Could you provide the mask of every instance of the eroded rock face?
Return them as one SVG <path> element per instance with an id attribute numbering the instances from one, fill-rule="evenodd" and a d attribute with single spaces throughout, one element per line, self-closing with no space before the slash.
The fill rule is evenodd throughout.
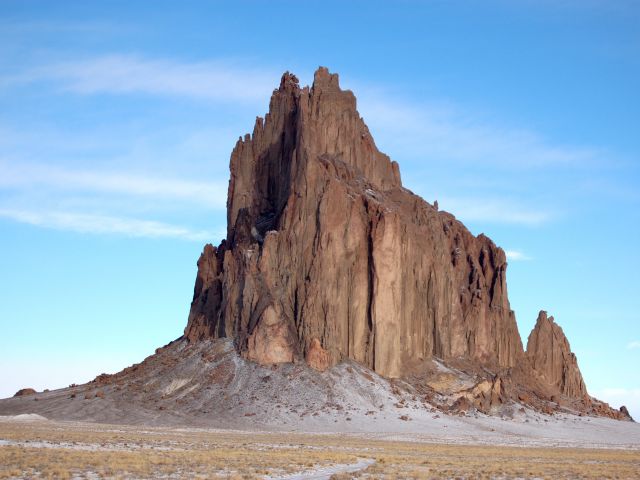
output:
<path id="1" fill-rule="evenodd" d="M 572 353 L 569 343 L 560 326 L 556 324 L 553 317 L 548 317 L 546 311 L 540 311 L 535 326 L 528 339 L 526 355 L 530 362 L 534 372 L 546 383 L 564 395 L 571 398 L 588 398 L 587 390 L 577 363 L 576 355 Z"/>
<path id="2" fill-rule="evenodd" d="M 197 263 L 198 269 L 194 292 L 194 298 L 192 303 L 187 326 L 185 330 L 185 337 L 192 341 L 208 338 L 215 338 L 224 337 L 225 333 L 220 323 L 211 320 L 218 317 L 220 312 L 222 296 L 221 274 L 222 270 L 220 253 L 224 251 L 222 245 L 220 251 L 211 245 L 207 244 Z M 218 330 L 213 330 L 218 326 Z"/>
<path id="3" fill-rule="evenodd" d="M 306 358 L 307 364 L 313 368 L 319 371 L 325 371 L 330 365 L 330 358 L 329 354 L 321 345 L 320 341 L 316 338 L 312 339 L 309 347 L 307 351 Z"/>
<path id="4" fill-rule="evenodd" d="M 464 357 L 498 367 L 514 366 L 524 353 L 507 295 L 505 254 L 486 235 L 474 236 L 458 221 L 402 187 L 398 165 L 378 150 L 356 107 L 355 95 L 339 88 L 338 76 L 321 67 L 316 73 L 312 88 L 300 88 L 295 76 L 286 73 L 271 99 L 269 113 L 256 121 L 253 134 L 240 139 L 231 155 L 227 239 L 217 248 L 207 246 L 200 259 L 193 303 L 185 335 L 192 340 L 207 337 L 233 337 L 238 350 L 247 358 L 263 364 L 307 359 L 321 370 L 349 357 L 388 377 L 401 376 L 407 364 L 435 356 L 442 358 Z"/>

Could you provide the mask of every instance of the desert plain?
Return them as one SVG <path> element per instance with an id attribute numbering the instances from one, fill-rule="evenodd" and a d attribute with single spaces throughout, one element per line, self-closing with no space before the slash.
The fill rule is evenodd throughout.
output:
<path id="1" fill-rule="evenodd" d="M 538 479 L 577 478 L 634 479 L 640 475 L 640 428 L 635 424 L 607 419 L 551 418 L 528 427 L 522 419 L 506 420 L 491 418 L 432 416 L 431 428 L 425 428 L 425 433 L 407 431 L 374 433 L 364 431 L 323 433 L 279 431 L 275 432 L 185 427 L 149 427 L 48 420 L 38 415 L 22 414 L 0 418 L 0 478 L 26 478 L 79 479 L 107 478 L 136 479 L 141 478 L 318 479 L 385 478 L 390 479 L 453 478 L 476 479 L 534 478 Z M 583 432 L 571 440 L 563 433 Z M 484 441 L 480 435 L 483 427 L 488 432 Z M 466 436 L 463 429 L 465 425 L 473 433 Z M 529 437 L 546 430 L 546 436 Z"/>

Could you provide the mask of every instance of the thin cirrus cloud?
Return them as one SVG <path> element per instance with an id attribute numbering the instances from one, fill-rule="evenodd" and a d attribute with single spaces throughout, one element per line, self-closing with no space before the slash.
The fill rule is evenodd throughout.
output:
<path id="1" fill-rule="evenodd" d="M 515 261 L 524 261 L 531 260 L 532 258 L 524 253 L 518 250 L 505 250 L 505 254 L 508 260 Z"/>
<path id="2" fill-rule="evenodd" d="M 188 228 L 157 221 L 145 220 L 131 218 L 63 211 L 46 211 L 7 209 L 0 209 L 0 217 L 7 218 L 18 222 L 40 227 L 83 233 L 98 234 L 112 234 L 130 237 L 161 238 L 173 238 L 191 241 L 205 241 L 214 238 L 214 232 L 193 230 Z"/>
<path id="3" fill-rule="evenodd" d="M 365 87 L 359 99 L 359 108 L 365 119 L 394 149 L 412 156 L 419 155 L 431 160 L 445 160 L 468 164 L 480 162 L 484 165 L 495 166 L 512 170 L 561 166 L 577 167 L 600 162 L 605 153 L 602 149 L 591 147 L 558 145 L 546 139 L 539 133 L 529 129 L 507 126 L 486 120 L 473 113 L 453 105 L 420 105 L 400 99 L 395 101 Z"/>
<path id="4" fill-rule="evenodd" d="M 574 168 L 599 161 L 603 153 L 599 148 L 556 145 L 535 131 L 506 126 L 483 120 L 471 112 L 453 105 L 420 105 L 386 94 L 373 86 L 364 84 L 353 87 L 359 95 L 359 108 L 381 145 L 410 168 L 411 159 L 423 159 L 426 163 L 476 166 L 480 164 L 487 167 L 486 172 L 477 172 L 477 181 L 507 179 L 501 183 L 510 184 L 509 176 L 521 169 L 550 169 L 568 166 Z M 106 94 L 121 95 L 147 95 L 188 98 L 216 102 L 264 102 L 277 82 L 278 74 L 262 67 L 246 68 L 221 61 L 185 62 L 169 59 L 124 55 L 107 55 L 86 59 L 54 63 L 29 69 L 12 77 L 5 86 L 15 82 L 50 82 L 62 91 L 82 95 Z M 224 208 L 226 186 L 211 187 L 202 183 L 148 179 L 127 175 L 86 172 L 55 172 L 47 182 L 54 189 L 54 183 L 117 193 L 149 196 L 158 194 L 183 199 L 205 199 L 206 204 Z M 456 196 L 440 199 L 441 205 L 465 221 L 535 226 L 550 222 L 557 214 L 545 209 L 544 202 L 535 202 L 535 206 L 514 202 L 498 189 L 489 196 L 478 189 L 468 191 L 476 198 L 463 198 Z M 524 190 L 540 190 L 519 177 L 518 184 Z"/>
<path id="5" fill-rule="evenodd" d="M 178 200 L 196 203 L 209 209 L 224 210 L 226 203 L 226 183 L 212 181 L 208 182 L 178 179 L 159 178 L 140 174 L 75 170 L 36 164 L 15 166 L 5 162 L 0 162 L 0 188 L 5 190 L 26 189 L 37 187 L 40 191 L 48 189 L 69 192 L 102 193 L 160 198 L 167 200 Z"/>
<path id="6" fill-rule="evenodd" d="M 510 224 L 529 226 L 534 227 L 549 221 L 554 217 L 551 213 L 545 210 L 537 208 L 531 208 L 525 205 L 520 204 L 512 199 L 490 198 L 443 197 L 439 199 L 439 203 L 444 209 L 453 213 L 459 218 L 466 222 L 476 222 Z"/>
<path id="7" fill-rule="evenodd" d="M 633 341 L 629 343 L 628 342 L 627 349 L 631 350 L 640 349 L 640 341 Z"/>
<path id="8" fill-rule="evenodd" d="M 264 70 L 241 68 L 219 62 L 196 62 L 188 63 L 165 59 L 151 59 L 128 55 L 109 55 L 88 59 L 55 63 L 34 68 L 6 78 L 3 83 L 7 85 L 47 81 L 59 82 L 63 90 L 79 94 L 140 94 L 184 97 L 222 102 L 237 101 L 245 102 L 264 101 L 269 95 L 278 78 L 277 74 Z"/>
<path id="9" fill-rule="evenodd" d="M 389 95 L 374 86 L 363 84 L 354 86 L 358 94 L 360 111 L 368 122 L 384 137 L 389 139 L 396 152 L 409 150 L 411 155 L 423 155 L 427 159 L 446 159 L 471 163 L 480 160 L 485 163 L 511 168 L 527 168 L 551 165 L 581 165 L 598 161 L 605 154 L 600 148 L 556 145 L 534 131 L 491 123 L 463 109 L 451 105 L 425 104 L 416 106 L 415 102 Z M 45 81 L 57 82 L 64 91 L 85 95 L 96 94 L 137 94 L 182 97 L 220 102 L 246 102 L 263 104 L 277 84 L 279 73 L 274 69 L 241 67 L 218 60 L 197 62 L 182 62 L 170 59 L 143 58 L 138 56 L 113 54 L 86 59 L 54 63 L 33 68 L 5 78 L 4 85 Z"/>
<path id="10" fill-rule="evenodd" d="M 113 208 L 119 203 L 134 204 L 148 215 L 151 211 L 161 216 L 167 203 L 185 211 L 224 211 L 226 199 L 226 184 L 213 181 L 209 182 L 167 178 L 161 178 L 123 172 L 87 171 L 33 164 L 13 165 L 0 161 L 0 191 L 5 194 L 0 205 L 0 217 L 16 222 L 44 228 L 102 235 L 114 235 L 139 238 L 170 238 L 192 241 L 210 240 L 217 233 L 145 218 L 132 218 L 121 213 L 122 206 Z M 70 209 L 69 203 L 76 205 Z"/>

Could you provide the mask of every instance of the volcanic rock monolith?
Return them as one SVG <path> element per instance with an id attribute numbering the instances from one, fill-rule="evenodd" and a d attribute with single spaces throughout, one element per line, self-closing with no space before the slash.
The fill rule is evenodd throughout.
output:
<path id="1" fill-rule="evenodd" d="M 553 316 L 548 317 L 546 311 L 540 311 L 535 326 L 528 339 L 526 354 L 535 373 L 546 383 L 568 397 L 575 398 L 588 398 L 587 390 L 577 363 L 576 355 L 572 352 L 568 341 L 561 327 L 555 323 Z"/>
<path id="2" fill-rule="evenodd" d="M 338 76 L 321 67 L 316 73 L 312 87 L 300 88 L 296 77 L 286 72 L 271 99 L 268 115 L 257 119 L 252 134 L 239 139 L 231 156 L 227 214 L 227 237 L 217 249 L 208 245 L 200 258 L 194 298 L 185 335 L 190 339 L 233 336 L 238 350 L 247 358 L 263 364 L 306 360 L 316 368 L 325 369 L 349 357 L 388 377 L 399 377 L 410 362 L 436 356 L 444 359 L 462 357 L 495 367 L 512 367 L 524 353 L 507 295 L 505 253 L 486 236 L 474 236 L 458 221 L 402 187 L 398 165 L 378 150 L 368 129 L 358 112 L 353 92 L 340 90 Z"/>

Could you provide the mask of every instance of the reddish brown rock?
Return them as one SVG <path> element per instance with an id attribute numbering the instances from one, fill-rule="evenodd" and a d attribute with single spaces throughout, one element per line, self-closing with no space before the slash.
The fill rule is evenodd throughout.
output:
<path id="1" fill-rule="evenodd" d="M 321 67 L 316 73 L 312 87 L 299 88 L 297 77 L 286 72 L 273 94 L 266 118 L 257 118 L 252 134 L 239 139 L 231 155 L 227 213 L 227 237 L 217 248 L 207 244 L 198 262 L 198 273 L 185 337 L 192 342 L 208 338 L 231 337 L 237 350 L 247 359 L 263 364 L 304 361 L 321 372 L 348 357 L 389 378 L 416 374 L 426 391 L 438 392 L 420 372 L 432 357 L 463 366 L 461 371 L 479 376 L 477 386 L 463 395 L 473 407 L 485 412 L 517 399 L 539 410 L 568 409 L 617 417 L 623 414 L 588 397 L 575 357 L 561 329 L 543 311 L 530 337 L 526 356 L 507 295 L 505 253 L 486 236 L 473 236 L 453 215 L 442 211 L 402 187 L 398 165 L 378 150 L 357 108 L 353 93 L 339 89 L 338 76 Z"/>
<path id="2" fill-rule="evenodd" d="M 506 293 L 506 260 L 504 252 L 484 235 L 475 237 L 449 213 L 437 209 L 401 186 L 398 165 L 379 151 L 357 110 L 353 93 L 339 89 L 338 77 L 322 67 L 316 72 L 313 87 L 300 88 L 295 75 L 285 74 L 278 89 L 274 91 L 266 119 L 257 118 L 253 134 L 240 139 L 231 155 L 227 238 L 217 249 L 208 245 L 200 258 L 194 298 L 185 335 L 190 339 L 232 336 L 239 351 L 247 358 L 263 364 L 302 360 L 316 338 L 328 355 L 328 367 L 346 358 L 357 360 L 385 376 L 399 377 L 407 363 L 435 356 L 445 358 L 463 357 L 498 367 L 514 366 L 524 353 Z"/>
<path id="3" fill-rule="evenodd" d="M 18 397 L 32 395 L 37 393 L 35 389 L 31 388 L 24 388 L 22 389 L 21 389 L 14 394 L 14 397 Z"/>
<path id="4" fill-rule="evenodd" d="M 467 392 L 466 396 L 474 406 L 478 410 L 486 413 L 490 412 L 491 408 L 499 406 L 505 402 L 504 390 L 501 377 L 496 377 L 490 380 L 485 380 L 478 383 L 474 388 Z"/>
<path id="5" fill-rule="evenodd" d="M 456 399 L 454 403 L 450 406 L 448 410 L 452 412 L 467 412 L 471 411 L 475 408 L 474 406 L 467 396 L 462 395 Z"/>
<path id="6" fill-rule="evenodd" d="M 568 397 L 575 399 L 588 398 L 587 390 L 577 363 L 576 357 L 571 351 L 569 343 L 561 328 L 554 321 L 554 317 L 548 317 L 546 311 L 540 311 L 536 324 L 529 337 L 527 345 L 526 355 L 534 372 L 540 379 L 554 390 Z"/>
<path id="7" fill-rule="evenodd" d="M 308 350 L 306 356 L 306 360 L 308 365 L 317 370 L 321 371 L 325 371 L 329 367 L 330 363 L 330 359 L 329 354 L 321 345 L 320 341 L 315 337 L 311 342 Z"/>
<path id="8" fill-rule="evenodd" d="M 622 405 L 619 410 L 621 416 L 630 421 L 634 421 L 629 412 L 626 406 Z"/>
<path id="9" fill-rule="evenodd" d="M 220 260 L 217 255 L 219 250 L 207 243 L 197 263 L 198 269 L 193 299 L 185 335 L 189 340 L 194 341 L 206 338 L 224 336 L 224 332 L 211 330 L 220 323 L 212 320 L 220 315 L 221 283 L 219 276 L 221 272 Z"/>
<path id="10" fill-rule="evenodd" d="M 618 410 L 611 407 L 608 403 L 600 401 L 592 397 L 585 403 L 584 413 L 597 416 L 609 417 L 614 419 L 634 422 L 628 411 L 624 406 Z"/>

